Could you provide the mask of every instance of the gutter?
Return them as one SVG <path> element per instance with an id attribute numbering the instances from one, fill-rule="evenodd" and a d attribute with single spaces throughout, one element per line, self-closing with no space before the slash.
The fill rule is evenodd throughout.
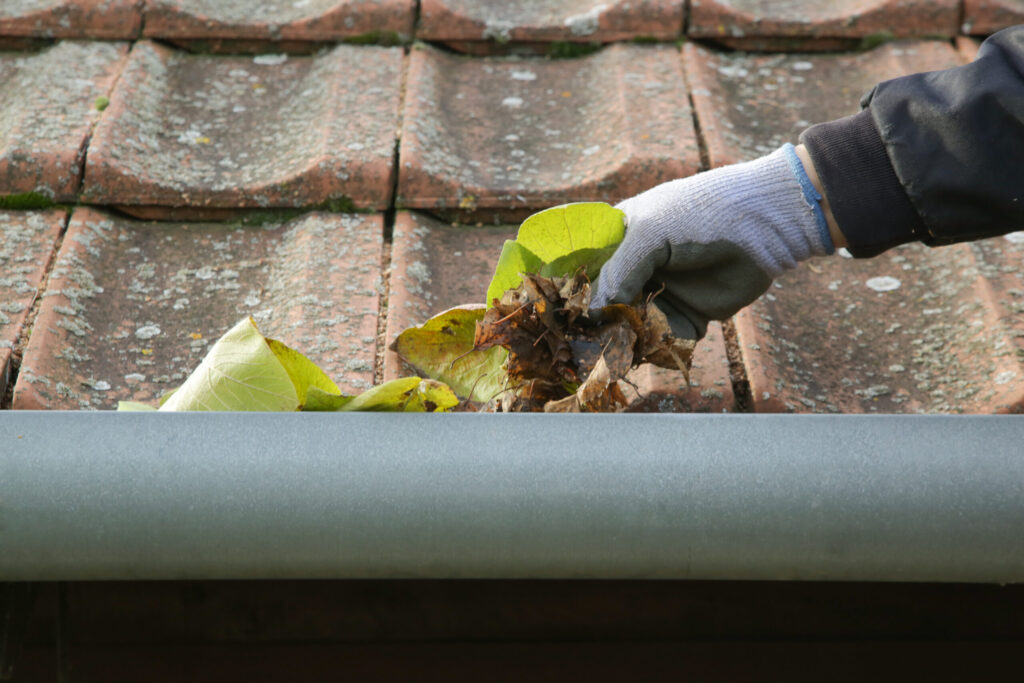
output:
<path id="1" fill-rule="evenodd" d="M 3 411 L 0 415 L 0 580 L 371 578 L 615 578 L 1007 582 L 1024 581 L 1024 424 L 1013 416 L 604 415 L 103 413 Z"/>

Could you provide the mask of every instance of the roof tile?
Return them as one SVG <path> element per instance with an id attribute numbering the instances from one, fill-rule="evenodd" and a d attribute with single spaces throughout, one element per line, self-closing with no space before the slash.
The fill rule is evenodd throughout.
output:
<path id="1" fill-rule="evenodd" d="M 42 284 L 59 236 L 68 215 L 62 209 L 37 212 L 0 212 L 0 396 L 5 392 L 11 356 L 24 330 L 24 326 Z"/>
<path id="2" fill-rule="evenodd" d="M 699 167 L 699 155 L 677 51 L 673 47 L 614 45 L 586 58 L 559 60 L 460 57 L 421 45 L 412 51 L 400 153 L 398 206 L 439 210 L 534 209 L 567 202 L 592 200 L 615 202 L 660 182 L 694 172 Z"/>
<path id="3" fill-rule="evenodd" d="M 987 35 L 1007 27 L 1024 23 L 1024 4 L 1019 0 L 963 0 L 963 23 L 961 29 L 964 33 L 972 35 Z"/>
<path id="4" fill-rule="evenodd" d="M 406 328 L 421 324 L 434 315 L 455 306 L 482 303 L 504 241 L 515 238 L 516 226 L 469 227 L 444 223 L 416 213 L 399 212 L 396 219 L 392 252 L 386 340 L 388 345 Z M 645 365 L 633 371 L 628 378 L 637 388 L 625 387 L 633 411 L 719 411 L 732 408 L 734 401 L 720 325 L 712 324 L 707 338 L 699 344 L 695 353 L 690 386 L 681 373 Z M 385 380 L 413 373 L 394 352 L 388 351 L 385 356 L 384 375 Z"/>
<path id="5" fill-rule="evenodd" d="M 371 38 L 383 34 L 392 34 L 401 39 L 409 39 L 412 34 L 415 10 L 415 0 L 308 0 L 301 2 L 290 0 L 276 0 L 256 2 L 249 0 L 149 0 L 146 8 L 144 36 L 157 38 L 215 40 L 220 39 L 243 40 L 326 41 L 359 37 Z"/>
<path id="6" fill-rule="evenodd" d="M 683 3 L 676 0 L 570 0 L 532 0 L 528 2 L 507 3 L 484 0 L 421 0 L 418 37 L 425 40 L 454 41 L 470 41 L 491 40 L 501 43 L 511 41 L 591 41 L 606 42 L 644 37 L 671 41 L 681 35 L 683 24 Z"/>
<path id="7" fill-rule="evenodd" d="M 57 38 L 130 39 L 137 36 L 140 28 L 143 0 L 4 0 L 0 7 L 0 36 L 19 36 L 50 39 Z"/>
<path id="8" fill-rule="evenodd" d="M 866 52 L 829 54 L 789 54 L 757 55 L 713 51 L 691 44 L 684 46 L 684 61 L 698 118 L 712 167 L 755 158 L 775 149 L 785 142 L 796 142 L 799 134 L 811 124 L 831 120 L 858 112 L 858 99 L 878 82 L 913 72 L 935 70 L 960 65 L 963 59 L 948 43 L 939 41 L 891 42 Z"/>
<path id="9" fill-rule="evenodd" d="M 736 325 L 756 411 L 831 412 L 961 412 L 982 413 L 1018 411 L 1024 406 L 1024 369 L 1016 351 L 1020 341 L 1012 335 L 1024 327 L 1014 323 L 1013 311 L 1024 285 L 1019 255 L 997 298 L 986 281 L 979 277 L 979 265 L 969 244 L 932 250 L 917 244 L 904 246 L 871 260 L 820 259 L 783 275 L 760 300 L 737 316 Z M 983 248 L 997 255 L 1000 245 L 992 243 Z M 995 306 L 1000 297 L 1008 307 Z"/>
<path id="10" fill-rule="evenodd" d="M 953 36 L 958 32 L 959 0 L 804 0 L 796 2 L 780 2 L 769 0 L 693 0 L 688 30 L 688 36 L 699 38 L 713 38 L 738 49 L 764 49 L 776 46 L 791 48 L 792 42 L 786 43 L 787 38 L 811 39 L 797 43 L 805 48 L 812 48 L 817 40 L 827 49 L 834 49 L 836 38 L 896 37 Z"/>
<path id="11" fill-rule="evenodd" d="M 64 41 L 35 54 L 0 53 L 0 194 L 38 193 L 56 201 L 73 200 L 79 188 L 86 142 L 94 124 L 100 117 L 96 98 L 109 95 L 127 52 L 127 44 L 116 43 Z"/>
<path id="12" fill-rule="evenodd" d="M 266 335 L 279 339 L 306 354 L 345 390 L 360 391 L 373 382 L 383 233 L 383 216 L 311 213 L 286 223 L 246 226 L 238 224 L 150 223 L 117 218 L 93 209 L 79 209 L 72 217 L 38 314 L 14 391 L 14 408 L 113 408 L 118 400 L 151 401 L 182 382 L 204 356 L 212 342 L 244 315 L 253 315 Z"/>
<path id="13" fill-rule="evenodd" d="M 335 201 L 371 209 L 386 209 L 390 200 L 403 52 L 397 48 L 338 46 L 316 57 L 260 56 L 253 58 L 190 55 L 142 40 L 135 45 L 89 149 L 83 201 L 130 207 L 300 207 Z"/>

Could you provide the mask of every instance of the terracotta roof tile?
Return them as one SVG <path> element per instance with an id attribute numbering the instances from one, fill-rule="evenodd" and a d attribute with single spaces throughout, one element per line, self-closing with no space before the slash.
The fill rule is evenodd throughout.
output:
<path id="1" fill-rule="evenodd" d="M 1012 312 L 1015 295 L 1003 295 L 1010 309 L 999 307 L 987 282 L 979 276 L 979 265 L 969 244 L 931 250 L 919 245 L 906 245 L 872 260 L 819 259 L 782 276 L 763 298 L 737 317 L 737 330 L 756 411 L 835 412 L 961 412 L 984 413 L 1018 411 L 1024 406 L 1024 368 L 1017 354 Z M 1019 258 L 1007 278 L 1024 287 Z M 1006 245 L 996 241 L 990 248 L 997 251 Z"/>
<path id="2" fill-rule="evenodd" d="M 0 195 L 33 192 L 57 201 L 73 200 L 80 186 L 83 159 L 87 139 L 100 115 L 96 99 L 108 96 L 128 50 L 127 44 L 119 43 L 63 41 L 36 54 L 0 53 Z"/>
<path id="3" fill-rule="evenodd" d="M 838 44 L 835 39 L 859 39 L 871 36 L 888 37 L 953 36 L 958 32 L 959 0 L 804 0 L 797 2 L 780 2 L 769 0 L 693 0 L 687 35 L 697 38 L 711 38 L 741 49 L 793 46 L 787 39 L 806 39 L 795 44 L 805 48 L 814 47 L 815 41 L 830 49 Z"/>
<path id="4" fill-rule="evenodd" d="M 68 214 L 61 210 L 36 212 L 0 212 L 0 395 L 4 394 L 10 370 L 9 365 L 14 350 L 25 330 L 24 326 L 42 285 L 58 239 Z"/>
<path id="5" fill-rule="evenodd" d="M 246 313 L 255 317 L 263 332 L 303 351 L 347 391 L 364 390 L 373 380 L 383 228 L 381 215 L 308 214 L 290 221 L 249 226 L 219 223 L 151 223 L 118 218 L 93 209 L 79 209 L 72 216 L 29 340 L 14 393 L 14 408 L 113 408 L 118 400 L 151 401 L 183 381 L 218 337 Z"/>
<path id="6" fill-rule="evenodd" d="M 759 157 L 786 142 L 796 143 L 799 134 L 809 125 L 857 113 L 860 97 L 878 82 L 908 73 L 946 68 L 962 64 L 962 59 L 948 43 L 937 41 L 891 42 L 866 52 L 827 54 L 752 54 L 715 51 L 687 43 L 684 50 L 684 58 L 696 112 L 712 167 Z"/>
<path id="7" fill-rule="evenodd" d="M 421 324 L 433 315 L 458 305 L 482 303 L 504 240 L 515 238 L 516 225 L 473 227 L 448 224 L 413 212 L 400 212 L 396 219 L 392 252 L 386 341 L 389 345 L 405 328 Z M 700 346 L 695 356 L 689 386 L 682 373 L 665 370 L 646 365 L 635 370 L 628 378 L 637 388 L 624 387 L 633 411 L 691 411 L 718 412 L 733 408 L 734 400 L 721 326 L 714 322 L 707 338 Z M 385 355 L 384 379 L 392 379 L 412 372 L 392 351 Z"/>
<path id="8" fill-rule="evenodd" d="M 51 39 L 56 38 L 128 39 L 138 37 L 141 21 L 143 0 L 4 0 L 0 7 L 0 36 L 13 36 Z"/>
<path id="9" fill-rule="evenodd" d="M 400 207 L 432 209 L 536 209 L 571 201 L 596 200 L 614 202 L 660 182 L 694 172 L 699 167 L 699 156 L 678 55 L 672 47 L 614 45 L 590 56 L 571 60 L 460 57 L 421 45 L 412 52 L 400 153 L 398 201 Z"/>
<path id="10" fill-rule="evenodd" d="M 961 29 L 965 34 L 974 35 L 985 35 L 993 33 L 1003 28 L 1024 23 L 1024 4 L 1019 0 L 963 0 L 963 21 Z"/>
<path id="11" fill-rule="evenodd" d="M 534 0 L 512 3 L 483 0 L 420 0 L 420 21 L 417 37 L 424 40 L 457 41 L 591 41 L 606 42 L 644 38 L 671 40 L 681 35 L 683 26 L 683 4 L 677 0 L 579 0 Z"/>
<path id="12" fill-rule="evenodd" d="M 374 38 L 382 34 L 393 34 L 396 38 L 407 39 L 412 35 L 415 7 L 414 0 L 279 0 L 254 2 L 250 0 L 147 0 L 144 36 L 156 38 L 217 40 L 224 39 L 303 41 L 328 41 L 355 37 Z"/>
<path id="13" fill-rule="evenodd" d="M 144 40 L 136 44 L 90 146 L 83 200 L 91 203 L 133 207 L 145 206 L 211 208 L 262 207 L 299 207 L 346 200 L 360 208 L 384 209 L 390 202 L 403 52 L 397 48 L 338 46 L 316 57 L 265 55 L 254 57 L 193 56 Z"/>
<path id="14" fill-rule="evenodd" d="M 120 399 L 151 400 L 183 379 L 218 335 L 248 312 L 258 317 L 264 330 L 308 354 L 348 391 L 403 372 L 379 344 L 449 306 L 481 300 L 502 244 L 526 215 L 555 204 L 583 200 L 617 201 L 664 181 L 710 167 L 755 158 L 796 137 L 808 125 L 856 112 L 861 95 L 879 81 L 906 73 L 945 68 L 973 59 L 980 36 L 1021 20 L 1019 2 L 966 0 L 948 0 L 867 0 L 772 2 L 761 0 L 589 0 L 488 3 L 471 0 L 275 0 L 258 4 L 229 0 L 5 0 L 0 6 L 0 153 L 0 206 L 68 203 L 73 211 L 64 240 L 65 210 L 0 212 L 0 376 L 12 372 L 15 407 L 110 408 Z M 903 247 L 870 260 L 817 259 L 789 273 L 732 323 L 713 324 L 697 349 L 692 377 L 646 367 L 631 376 L 641 394 L 630 410 L 916 412 L 998 412 L 1024 409 L 1023 242 L 1013 236 L 946 248 Z M 136 38 L 143 15 L 146 40 L 129 43 L 51 40 L 67 37 Z M 634 39 L 674 40 L 686 25 L 693 41 L 683 46 L 638 44 Z M 405 41 L 414 36 L 433 42 L 396 48 L 335 43 Z M 568 43 L 575 59 L 530 56 Z M 889 41 L 893 36 L 955 36 L 955 40 Z M 471 52 L 505 51 L 506 57 L 453 55 L 451 48 Z M 380 321 L 380 293 L 388 293 L 387 321 Z M 725 51 L 719 45 L 767 50 L 758 53 Z M 328 213 L 324 209 L 382 211 L 374 214 Z M 162 219 L 141 222 L 111 211 Z"/>

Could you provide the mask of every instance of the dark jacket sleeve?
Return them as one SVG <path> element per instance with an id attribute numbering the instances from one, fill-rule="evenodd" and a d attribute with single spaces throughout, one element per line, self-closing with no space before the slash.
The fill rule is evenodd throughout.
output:
<path id="1" fill-rule="evenodd" d="M 1024 25 L 998 32 L 984 42 L 972 64 L 946 70 L 912 75 L 880 83 L 862 99 L 863 111 L 853 116 L 811 127 L 801 135 L 817 171 L 838 224 L 855 256 L 872 256 L 901 243 L 918 240 L 930 245 L 949 244 L 1024 229 Z"/>

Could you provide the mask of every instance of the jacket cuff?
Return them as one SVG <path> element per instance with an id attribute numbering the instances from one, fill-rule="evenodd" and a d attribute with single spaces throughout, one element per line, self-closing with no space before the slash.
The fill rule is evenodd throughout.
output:
<path id="1" fill-rule="evenodd" d="M 855 257 L 871 257 L 900 244 L 929 237 L 924 224 L 908 198 L 894 170 L 868 108 L 855 115 L 814 126 L 801 133 L 800 140 L 806 147 L 820 179 L 834 217 L 848 244 L 847 248 Z"/>

